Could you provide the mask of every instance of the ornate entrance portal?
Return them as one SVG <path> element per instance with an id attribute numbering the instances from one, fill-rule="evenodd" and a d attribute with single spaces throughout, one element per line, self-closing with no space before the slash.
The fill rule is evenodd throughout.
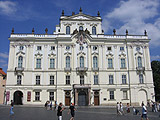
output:
<path id="1" fill-rule="evenodd" d="M 14 104 L 17 105 L 22 105 L 23 103 L 22 104 L 23 93 L 21 91 L 17 91 L 15 92 L 14 93 Z"/>
<path id="2" fill-rule="evenodd" d="M 87 104 L 86 93 L 84 91 L 80 91 L 78 95 L 78 105 L 81 106 L 86 106 Z"/>

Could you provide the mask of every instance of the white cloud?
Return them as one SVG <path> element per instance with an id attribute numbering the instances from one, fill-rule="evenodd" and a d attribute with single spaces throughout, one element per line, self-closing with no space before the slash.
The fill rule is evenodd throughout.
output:
<path id="1" fill-rule="evenodd" d="M 6 53 L 1 53 L 0 51 L 0 57 L 3 58 L 8 58 L 8 54 Z"/>
<path id="2" fill-rule="evenodd" d="M 4 64 L 1 66 L 6 67 L 8 66 L 8 64 Z"/>
<path id="3" fill-rule="evenodd" d="M 0 58 L 0 63 L 6 63 L 6 61 L 1 59 Z"/>
<path id="4" fill-rule="evenodd" d="M 0 1 L 0 14 L 10 15 L 16 12 L 17 10 L 17 6 L 16 2 L 6 1 Z"/>
<path id="5" fill-rule="evenodd" d="M 153 61 L 154 60 L 160 60 L 160 55 L 155 55 L 157 56 L 151 56 L 151 60 Z"/>
<path id="6" fill-rule="evenodd" d="M 104 17 L 103 23 L 106 23 L 107 21 L 107 25 L 103 24 L 103 28 L 105 31 L 105 32 L 111 29 L 115 28 L 115 26 L 121 26 L 117 28 L 116 27 L 117 33 L 118 34 L 125 34 L 125 30 L 128 29 L 130 35 L 131 34 L 135 34 L 133 35 L 139 34 L 137 35 L 142 35 L 144 34 L 144 30 L 147 30 L 149 38 L 151 39 L 151 43 L 150 41 L 152 47 L 155 46 L 159 46 L 160 44 L 160 35 L 159 37 L 160 30 L 160 16 L 158 16 L 158 12 L 159 2 L 158 0 L 129 0 L 127 1 L 122 1 L 120 2 L 118 7 L 113 9 L 114 10 L 109 13 L 107 13 Z M 155 17 L 159 17 L 158 19 L 155 19 Z M 154 23 L 153 21 L 154 19 Z M 150 22 L 151 21 L 153 22 Z"/>

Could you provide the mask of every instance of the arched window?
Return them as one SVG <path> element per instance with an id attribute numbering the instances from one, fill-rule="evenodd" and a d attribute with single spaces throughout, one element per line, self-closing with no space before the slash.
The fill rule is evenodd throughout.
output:
<path id="1" fill-rule="evenodd" d="M 22 68 L 23 62 L 23 57 L 21 56 L 19 56 L 18 61 L 18 68 Z"/>
<path id="2" fill-rule="evenodd" d="M 83 31 L 83 26 L 80 26 L 79 29 L 79 31 Z"/>
<path id="3" fill-rule="evenodd" d="M 80 58 L 80 67 L 84 67 L 84 57 L 82 55 Z"/>
<path id="4" fill-rule="evenodd" d="M 98 61 L 96 56 L 94 56 L 93 59 L 93 68 L 98 68 Z"/>
<path id="5" fill-rule="evenodd" d="M 142 67 L 142 59 L 139 55 L 137 59 L 138 61 L 138 67 Z"/>
<path id="6" fill-rule="evenodd" d="M 66 68 L 70 68 L 70 57 L 68 55 L 66 58 Z"/>
<path id="7" fill-rule="evenodd" d="M 66 34 L 70 34 L 70 26 L 67 26 L 66 29 Z"/>
<path id="8" fill-rule="evenodd" d="M 94 25 L 92 28 L 92 34 L 95 35 L 96 35 L 96 27 Z"/>

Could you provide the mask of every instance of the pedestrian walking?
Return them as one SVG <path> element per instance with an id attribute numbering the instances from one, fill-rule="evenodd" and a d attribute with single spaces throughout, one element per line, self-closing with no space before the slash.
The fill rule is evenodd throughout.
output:
<path id="1" fill-rule="evenodd" d="M 56 110 L 57 105 L 57 101 L 55 101 L 54 104 L 54 110 Z"/>
<path id="2" fill-rule="evenodd" d="M 120 111 L 122 115 L 124 115 L 123 106 L 122 102 L 120 102 Z"/>
<path id="3" fill-rule="evenodd" d="M 140 116 L 140 113 L 138 109 L 136 109 L 133 105 L 133 115 L 137 115 L 139 113 Z"/>
<path id="4" fill-rule="evenodd" d="M 72 104 L 70 105 L 68 114 L 71 113 L 71 119 L 69 120 L 74 120 L 75 112 L 76 109 L 75 108 L 74 103 L 70 103 Z"/>
<path id="5" fill-rule="evenodd" d="M 141 120 L 143 120 L 144 117 L 146 120 L 149 120 L 147 116 L 147 109 L 145 105 L 144 104 L 143 102 L 142 105 L 142 111 Z"/>
<path id="6" fill-rule="evenodd" d="M 50 110 L 52 110 L 52 100 L 50 103 Z"/>
<path id="7" fill-rule="evenodd" d="M 118 101 L 117 103 L 116 108 L 117 111 L 117 115 L 121 115 L 120 109 L 120 105 Z"/>
<path id="8" fill-rule="evenodd" d="M 57 112 L 58 120 L 62 120 L 62 112 L 65 108 L 61 106 L 64 104 L 60 103 L 58 107 L 58 108 Z"/>
<path id="9" fill-rule="evenodd" d="M 13 108 L 14 104 L 12 99 L 11 101 L 11 105 L 10 110 L 10 116 L 14 115 Z"/>
<path id="10" fill-rule="evenodd" d="M 130 106 L 128 102 L 127 104 L 127 108 L 126 109 L 127 113 L 130 113 Z"/>

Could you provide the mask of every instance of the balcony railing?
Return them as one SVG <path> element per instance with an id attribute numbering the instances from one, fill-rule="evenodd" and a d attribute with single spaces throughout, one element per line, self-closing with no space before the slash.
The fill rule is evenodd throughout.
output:
<path id="1" fill-rule="evenodd" d="M 20 67 L 15 67 L 15 71 L 17 72 L 21 72 L 25 70 L 24 69 L 23 67 L 19 68 Z"/>
<path id="2" fill-rule="evenodd" d="M 139 71 L 144 71 L 145 69 L 145 67 L 136 67 L 136 70 Z"/>
<path id="3" fill-rule="evenodd" d="M 81 72 L 85 72 L 89 69 L 86 67 L 78 67 L 77 66 L 76 71 Z"/>
<path id="4" fill-rule="evenodd" d="M 64 69 L 65 72 L 70 72 L 71 70 L 70 66 L 68 69 L 67 67 L 65 68 Z"/>
<path id="5" fill-rule="evenodd" d="M 93 70 L 91 71 L 95 71 L 95 72 L 100 70 L 98 69 L 100 68 L 96 67 L 91 69 Z"/>

